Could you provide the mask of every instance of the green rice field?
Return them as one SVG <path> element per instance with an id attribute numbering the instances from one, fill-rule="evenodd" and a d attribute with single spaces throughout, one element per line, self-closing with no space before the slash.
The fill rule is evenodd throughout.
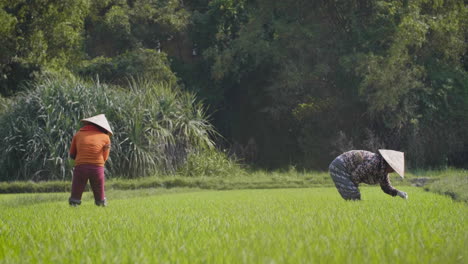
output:
<path id="1" fill-rule="evenodd" d="M 388 196 L 377 187 L 361 187 L 363 202 L 349 202 L 343 201 L 334 188 L 280 189 L 213 191 L 193 189 L 174 189 L 170 190 L 154 189 L 108 192 L 109 207 L 103 208 L 94 206 L 91 194 L 86 192 L 82 207 L 69 207 L 67 203 L 68 193 L 42 194 L 0 194 L 0 263 L 445 263 L 468 263 L 468 208 L 466 203 L 452 201 L 449 197 L 427 192 L 419 188 L 404 186 L 402 190 L 408 192 L 409 200 Z"/>

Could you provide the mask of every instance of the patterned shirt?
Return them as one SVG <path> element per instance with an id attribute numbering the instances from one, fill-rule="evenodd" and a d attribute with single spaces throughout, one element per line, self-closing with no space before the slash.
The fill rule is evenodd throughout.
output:
<path id="1" fill-rule="evenodd" d="M 382 190 L 386 193 L 392 196 L 396 196 L 399 191 L 393 188 L 390 182 L 388 174 L 386 171 L 388 165 L 380 154 L 373 153 L 368 151 L 360 150 L 352 150 L 342 154 L 338 157 L 344 164 L 351 176 L 351 180 L 357 185 L 360 183 L 364 183 L 373 185 L 380 184 Z"/>

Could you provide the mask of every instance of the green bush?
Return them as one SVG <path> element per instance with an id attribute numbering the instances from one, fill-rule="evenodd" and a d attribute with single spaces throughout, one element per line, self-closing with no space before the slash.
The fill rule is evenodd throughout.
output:
<path id="1" fill-rule="evenodd" d="M 237 162 L 228 157 L 226 153 L 213 149 L 207 149 L 201 151 L 190 153 L 188 157 L 187 161 L 179 170 L 179 174 L 186 176 L 192 177 L 209 176 L 219 176 L 223 177 L 236 175 L 235 176 L 243 175 L 246 173 Z"/>
<path id="2" fill-rule="evenodd" d="M 159 82 L 175 83 L 177 79 L 175 75 L 171 70 L 167 57 L 165 53 L 159 53 L 153 50 L 147 49 L 137 49 L 112 58 L 101 57 L 97 57 L 89 61 L 85 61 L 82 66 L 77 69 L 78 74 L 84 77 L 89 77 L 94 78 L 99 75 L 99 79 L 107 83 L 111 83 L 121 85 L 128 85 L 128 79 L 136 77 L 145 78 L 143 79 Z"/>
<path id="3" fill-rule="evenodd" d="M 213 127 L 207 121 L 202 105 L 195 103 L 194 95 L 181 91 L 172 85 L 147 81 L 132 81 L 127 89 L 89 82 L 67 79 L 47 79 L 35 85 L 33 89 L 20 95 L 5 112 L 0 115 L 0 139 L 0 168 L 2 172 L 0 179 L 4 181 L 21 180 L 45 180 L 70 179 L 72 166 L 68 160 L 68 152 L 72 137 L 80 127 L 80 119 L 102 113 L 106 114 L 114 132 L 110 159 L 106 167 L 108 177 L 121 176 L 130 178 L 148 175 L 158 171 L 173 172 L 186 160 L 187 154 L 197 149 L 214 146 L 209 135 L 214 133 Z"/>

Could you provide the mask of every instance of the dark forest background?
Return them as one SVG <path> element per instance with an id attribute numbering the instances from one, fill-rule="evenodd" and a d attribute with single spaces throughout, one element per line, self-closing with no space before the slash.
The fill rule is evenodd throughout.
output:
<path id="1" fill-rule="evenodd" d="M 463 0 L 332 0 L 192 0 L 0 0 L 0 87 L 2 111 L 7 111 L 7 101 L 14 101 L 19 94 L 27 93 L 31 83 L 56 76 L 95 80 L 117 87 L 126 85 L 133 78 L 174 84 L 181 89 L 195 93 L 210 115 L 211 122 L 222 137 L 215 138 L 218 148 L 227 150 L 248 164 L 264 168 L 280 168 L 292 165 L 307 169 L 325 169 L 334 156 L 351 149 L 366 149 L 372 151 L 384 148 L 405 151 L 409 168 L 468 167 L 468 116 L 467 7 Z"/>

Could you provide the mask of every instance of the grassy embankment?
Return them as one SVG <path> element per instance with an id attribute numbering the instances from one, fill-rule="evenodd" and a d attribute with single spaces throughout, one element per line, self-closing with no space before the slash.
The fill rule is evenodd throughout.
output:
<path id="1" fill-rule="evenodd" d="M 468 202 L 468 170 L 462 170 L 448 169 L 450 170 L 434 171 L 429 171 L 421 175 L 429 180 L 428 184 L 424 186 L 425 190 L 449 196 L 453 198 L 454 200 Z"/>
<path id="2" fill-rule="evenodd" d="M 152 188 L 172 188 L 181 187 L 220 190 L 235 189 L 257 189 L 290 188 L 326 187 L 335 186 L 327 172 L 302 172 L 292 169 L 288 171 L 276 171 L 272 172 L 262 171 L 256 171 L 220 177 L 213 176 L 207 177 L 165 176 L 155 176 L 136 179 L 112 179 L 107 181 L 106 186 L 107 190 L 126 190 Z M 431 171 L 417 171 L 407 173 L 406 177 L 403 181 L 394 173 L 391 177 L 393 184 L 401 186 L 414 186 L 423 187 L 425 190 L 451 196 L 455 200 L 468 202 L 468 171 L 456 169 L 447 169 L 449 170 Z M 49 182 L 6 182 L 0 183 L 0 193 L 22 193 L 45 192 L 68 192 L 71 186 L 69 181 L 51 181 Z"/>

